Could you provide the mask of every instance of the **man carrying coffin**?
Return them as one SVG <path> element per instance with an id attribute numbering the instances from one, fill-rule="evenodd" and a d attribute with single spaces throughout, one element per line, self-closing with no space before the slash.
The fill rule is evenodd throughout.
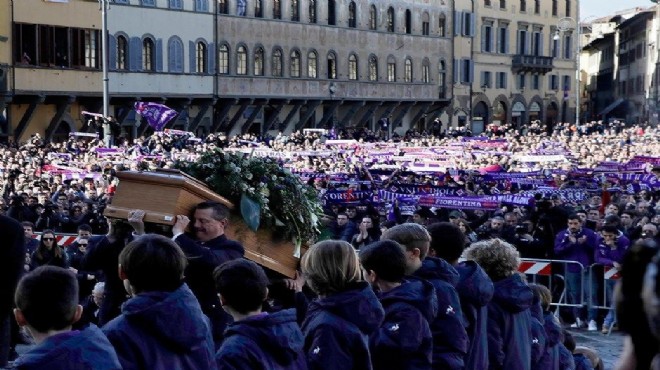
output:
<path id="1" fill-rule="evenodd" d="M 187 283 L 199 302 L 203 311 L 211 320 L 213 336 L 218 349 L 222 341 L 223 333 L 227 325 L 229 318 L 220 305 L 215 289 L 212 273 L 216 267 L 229 260 L 244 258 L 244 247 L 236 241 L 230 240 L 224 235 L 230 213 L 228 208 L 219 202 L 206 201 L 197 205 L 193 211 L 193 218 L 189 235 L 185 233 L 186 228 L 192 221 L 186 216 L 178 215 L 172 230 L 174 235 L 173 239 L 181 248 L 188 259 L 188 263 L 185 273 Z"/>

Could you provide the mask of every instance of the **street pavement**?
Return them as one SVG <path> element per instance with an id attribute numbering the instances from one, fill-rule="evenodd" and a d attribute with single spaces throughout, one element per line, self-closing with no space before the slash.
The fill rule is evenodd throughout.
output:
<path id="1" fill-rule="evenodd" d="M 569 331 L 573 336 L 578 346 L 584 346 L 593 348 L 598 352 L 605 365 L 605 370 L 612 370 L 618 359 L 623 349 L 624 335 L 620 332 L 613 332 L 608 335 L 603 334 L 599 331 L 590 332 L 585 329 L 576 330 L 572 329 Z"/>

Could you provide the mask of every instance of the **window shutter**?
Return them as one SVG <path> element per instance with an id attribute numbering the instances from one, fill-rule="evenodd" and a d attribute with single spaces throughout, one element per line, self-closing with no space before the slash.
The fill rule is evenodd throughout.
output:
<path id="1" fill-rule="evenodd" d="M 195 73 L 196 71 L 196 51 L 195 42 L 191 41 L 189 41 L 189 72 L 191 73 Z"/>
<path id="2" fill-rule="evenodd" d="M 141 71 L 142 51 L 142 40 L 138 37 L 131 37 L 129 45 L 129 57 L 130 61 L 129 66 L 131 71 Z"/>
<path id="3" fill-rule="evenodd" d="M 162 72 L 163 70 L 163 44 L 162 39 L 157 39 L 155 45 L 155 62 L 156 72 Z"/>
<path id="4" fill-rule="evenodd" d="M 214 43 L 209 43 L 207 49 L 208 66 L 208 70 L 207 73 L 210 74 L 215 74 L 216 67 L 215 66 L 216 51 Z"/>
<path id="5" fill-rule="evenodd" d="M 108 66 L 109 70 L 116 70 L 117 66 L 117 43 L 116 38 L 112 35 L 108 35 Z"/>
<path id="6" fill-rule="evenodd" d="M 460 62 L 458 59 L 454 59 L 453 62 L 453 74 L 454 84 L 459 84 L 460 82 Z"/>
<path id="7" fill-rule="evenodd" d="M 455 11 L 454 14 L 454 34 L 455 36 L 459 36 L 461 35 L 462 25 L 462 12 Z"/>
<path id="8" fill-rule="evenodd" d="M 505 28 L 504 29 L 505 36 L 504 45 L 504 50 L 505 54 L 508 54 L 509 52 L 509 28 L 507 27 Z"/>
<path id="9" fill-rule="evenodd" d="M 506 73 L 502 73 L 502 77 L 503 87 L 505 90 L 507 87 L 508 75 Z"/>
<path id="10" fill-rule="evenodd" d="M 540 32 L 538 37 L 539 47 L 538 45 L 539 52 L 539 56 L 543 56 L 545 55 L 544 50 L 544 43 L 543 34 L 541 33 Z"/>
<path id="11" fill-rule="evenodd" d="M 469 72 L 469 81 L 467 81 L 471 84 L 474 80 L 474 64 L 472 60 L 468 60 Z"/>
<path id="12" fill-rule="evenodd" d="M 473 13 L 469 13 L 470 25 L 469 35 L 470 37 L 474 37 L 475 35 L 475 29 L 476 25 L 475 18 L 475 14 Z"/>

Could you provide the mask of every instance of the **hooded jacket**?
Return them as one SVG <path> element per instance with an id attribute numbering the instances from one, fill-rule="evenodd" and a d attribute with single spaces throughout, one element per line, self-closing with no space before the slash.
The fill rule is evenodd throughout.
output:
<path id="1" fill-rule="evenodd" d="M 465 369 L 488 369 L 487 315 L 487 305 L 492 299 L 494 292 L 494 287 L 492 281 L 481 267 L 475 261 L 465 261 L 455 267 L 460 277 L 456 289 L 460 299 L 462 310 L 466 323 L 466 329 L 470 345 L 465 360 Z"/>
<path id="2" fill-rule="evenodd" d="M 214 353 L 214 345 L 211 335 L 210 323 L 201 310 L 199 304 L 186 284 L 172 292 L 144 292 L 130 299 L 122 305 L 122 314 L 103 327 L 104 332 L 116 350 L 124 370 L 141 369 L 157 370 L 216 369 Z"/>
<path id="3" fill-rule="evenodd" d="M 68 370 L 73 368 L 83 370 L 121 370 L 122 368 L 114 349 L 108 340 L 98 327 L 92 325 L 81 331 L 71 331 L 51 336 L 28 352 L 17 359 L 14 363 L 14 368 L 21 370 Z"/>
<path id="4" fill-rule="evenodd" d="M 548 311 L 543 312 L 544 318 L 544 325 L 547 341 L 546 352 L 544 356 L 549 365 L 548 370 L 559 370 L 559 354 L 560 346 L 563 347 L 563 337 L 561 325 L 556 320 L 553 314 Z"/>
<path id="5" fill-rule="evenodd" d="M 419 369 L 431 369 L 433 339 L 429 324 L 436 317 L 438 308 L 435 289 L 429 282 L 422 280 L 415 280 L 411 281 L 405 281 L 399 286 L 378 296 L 385 311 L 385 318 L 378 331 L 372 334 L 370 338 L 370 346 L 372 363 L 375 370 L 396 369 L 406 370 Z"/>
<path id="6" fill-rule="evenodd" d="M 421 267 L 412 275 L 415 278 L 428 280 L 435 288 L 438 302 L 438 314 L 431 324 L 431 329 L 433 336 L 433 369 L 453 370 L 466 368 L 464 360 L 467 353 L 469 344 L 459 297 L 455 288 L 459 280 L 459 274 L 451 265 L 442 259 L 433 257 L 426 257 L 423 261 Z"/>
<path id="7" fill-rule="evenodd" d="M 575 370 L 576 368 L 573 354 L 562 344 L 559 348 L 559 370 Z"/>
<path id="8" fill-rule="evenodd" d="M 305 338 L 304 348 L 307 358 L 309 369 L 372 370 L 368 341 L 368 337 L 378 329 L 384 317 L 384 312 L 382 307 L 371 287 L 366 282 L 359 282 L 348 290 L 318 299 L 311 302 L 305 319 L 301 327 Z"/>
<path id="9" fill-rule="evenodd" d="M 269 314 L 263 314 L 245 319 L 230 325 L 225 332 L 225 339 L 220 349 L 215 356 L 219 370 L 241 369 L 262 370 L 307 370 L 307 364 L 303 349 L 303 335 L 296 321 L 296 313 L 294 308 Z"/>
<path id="10" fill-rule="evenodd" d="M 548 349 L 548 344 L 547 335 L 545 330 L 543 312 L 540 303 L 540 299 L 535 296 L 531 308 L 530 306 L 530 311 L 532 318 L 531 359 L 532 368 L 536 370 L 550 370 L 550 359 L 545 356 Z"/>
<path id="11" fill-rule="evenodd" d="M 573 354 L 575 366 L 575 370 L 592 370 L 594 369 L 591 362 L 590 361 L 585 355 L 581 354 Z"/>
<path id="12" fill-rule="evenodd" d="M 609 246 L 605 244 L 602 237 L 598 237 L 598 244 L 596 248 L 594 258 L 596 263 L 612 267 L 614 262 L 621 263 L 626 252 L 630 245 L 630 240 L 620 232 L 615 241 L 615 248 L 613 249 Z"/>
<path id="13" fill-rule="evenodd" d="M 495 290 L 494 297 L 488 305 L 488 335 L 489 357 L 489 370 L 531 370 L 531 341 L 532 333 L 530 308 L 533 300 L 533 292 L 516 273 L 504 279 L 494 283 Z"/>

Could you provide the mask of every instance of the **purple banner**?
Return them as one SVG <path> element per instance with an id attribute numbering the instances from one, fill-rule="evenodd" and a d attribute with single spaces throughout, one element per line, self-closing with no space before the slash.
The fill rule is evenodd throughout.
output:
<path id="1" fill-rule="evenodd" d="M 422 206 L 442 208 L 462 209 L 483 210 L 496 210 L 499 206 L 499 202 L 485 197 L 457 197 L 435 196 L 424 196 L 419 199 L 418 204 Z"/>
<path id="2" fill-rule="evenodd" d="M 166 124 L 178 114 L 176 111 L 164 105 L 150 102 L 135 102 L 135 109 L 140 115 L 146 119 L 149 125 L 157 131 L 162 131 Z"/>

